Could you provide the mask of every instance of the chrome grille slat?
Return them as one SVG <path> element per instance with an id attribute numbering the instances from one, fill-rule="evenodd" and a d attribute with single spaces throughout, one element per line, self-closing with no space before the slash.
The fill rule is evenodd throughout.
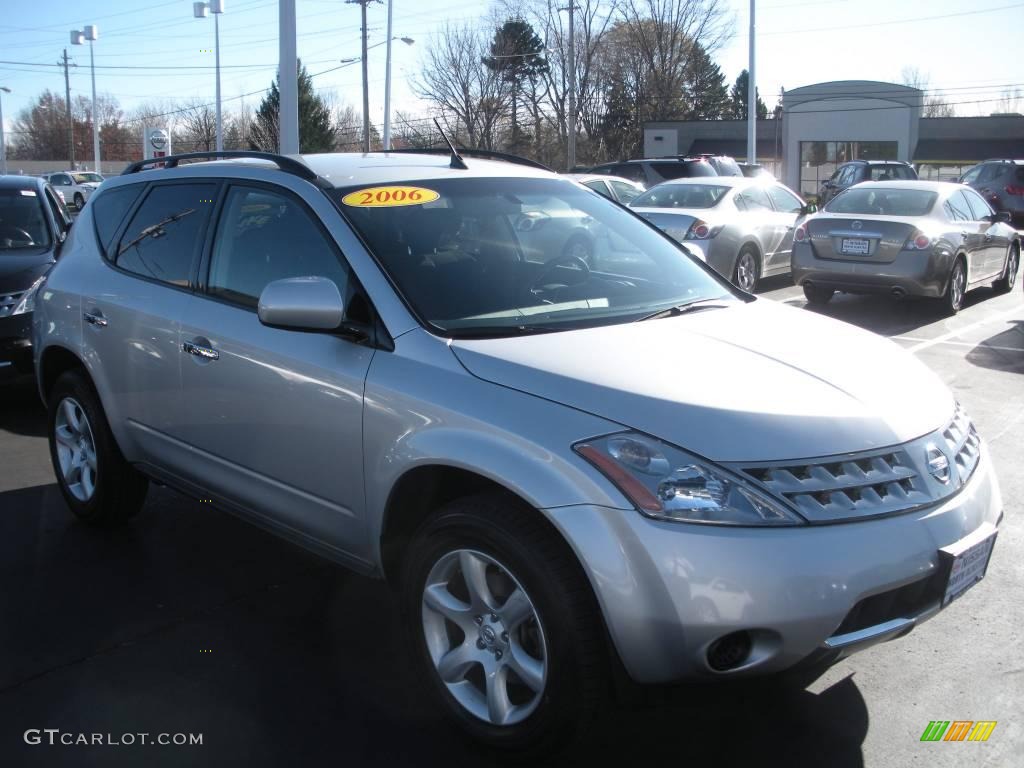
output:
<path id="1" fill-rule="evenodd" d="M 0 318 L 9 316 L 20 299 L 24 292 L 14 293 L 0 294 Z"/>
<path id="2" fill-rule="evenodd" d="M 755 481 L 777 498 L 787 501 L 811 522 L 831 522 L 899 513 L 941 502 L 961 488 L 970 478 L 980 459 L 981 441 L 973 424 L 958 402 L 953 417 L 945 428 L 900 446 L 853 454 L 795 461 L 784 461 L 756 464 L 738 464 L 733 467 Z M 928 468 L 927 451 L 936 447 L 943 449 L 950 465 L 949 481 L 945 483 Z"/>

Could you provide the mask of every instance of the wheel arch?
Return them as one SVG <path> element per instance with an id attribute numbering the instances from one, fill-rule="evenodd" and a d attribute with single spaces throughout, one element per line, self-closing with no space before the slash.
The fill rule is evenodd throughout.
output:
<path id="1" fill-rule="evenodd" d="M 46 347 L 41 354 L 38 369 L 38 386 L 41 397 L 44 403 L 48 402 L 48 396 L 58 378 L 68 370 L 80 370 L 92 384 L 92 379 L 84 362 L 72 351 L 66 347 L 54 344 Z"/>

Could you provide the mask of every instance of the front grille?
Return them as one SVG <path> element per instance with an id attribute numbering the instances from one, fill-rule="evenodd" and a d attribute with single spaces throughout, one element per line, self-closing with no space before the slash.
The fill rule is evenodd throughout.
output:
<path id="1" fill-rule="evenodd" d="M 900 513 L 939 502 L 956 492 L 969 480 L 980 458 L 981 439 L 963 409 L 957 404 L 953 419 L 943 430 L 896 447 L 811 459 L 733 466 L 777 498 L 786 500 L 809 521 L 826 523 Z M 950 469 L 948 482 L 944 483 L 929 471 L 928 450 L 937 448 L 946 455 Z"/>
<path id="2" fill-rule="evenodd" d="M 0 293 L 0 318 L 9 316 L 12 312 L 23 294 L 23 292 L 19 292 L 17 293 Z"/>
<path id="3" fill-rule="evenodd" d="M 746 474 L 765 485 L 770 491 L 787 499 L 806 517 L 816 520 L 895 513 L 928 503 L 931 497 L 905 450 L 888 450 L 880 452 L 861 454 L 838 460 L 792 464 L 780 466 L 743 468 Z"/>
<path id="4" fill-rule="evenodd" d="M 833 634 L 835 636 L 853 632 L 901 618 L 913 618 L 940 603 L 948 574 L 943 569 L 939 569 L 930 576 L 891 590 L 865 598 L 856 603 Z"/>

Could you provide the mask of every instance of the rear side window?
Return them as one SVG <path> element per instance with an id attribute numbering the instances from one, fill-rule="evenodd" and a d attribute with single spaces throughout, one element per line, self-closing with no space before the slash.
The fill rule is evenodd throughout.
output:
<path id="1" fill-rule="evenodd" d="M 701 161 L 702 162 L 666 162 L 652 163 L 651 168 L 660 176 L 665 179 L 687 178 L 719 175 L 709 163 Z"/>
<path id="2" fill-rule="evenodd" d="M 109 252 L 112 241 L 123 219 L 144 188 L 142 183 L 105 190 L 96 195 L 92 201 L 92 212 L 97 235 L 101 246 L 105 253 Z"/>
<path id="3" fill-rule="evenodd" d="M 970 189 L 966 189 L 961 191 L 968 203 L 972 211 L 973 215 L 972 219 L 975 221 L 981 221 L 992 215 L 993 212 L 991 208 L 977 193 Z"/>
<path id="4" fill-rule="evenodd" d="M 211 259 L 207 291 L 211 294 L 256 309 L 259 297 L 266 285 L 278 279 L 309 276 L 325 277 L 335 282 L 342 296 L 346 295 L 349 281 L 347 267 L 343 266 L 340 255 L 328 240 L 310 215 L 298 201 L 288 196 L 260 188 L 233 187 L 229 192 L 220 220 Z"/>
<path id="5" fill-rule="evenodd" d="M 758 186 L 753 187 L 749 187 L 740 192 L 739 197 L 743 201 L 745 210 L 754 211 L 762 209 L 767 210 L 773 210 L 772 206 L 765 190 Z"/>
<path id="6" fill-rule="evenodd" d="M 212 184 L 171 184 L 156 186 L 149 193 L 132 218 L 118 246 L 115 262 L 118 267 L 145 277 L 156 279 L 176 286 L 187 287 L 194 262 L 199 253 L 202 238 L 219 185 Z"/>
<path id="7" fill-rule="evenodd" d="M 972 212 L 961 190 L 951 195 L 946 204 L 947 213 L 953 221 L 968 221 L 972 220 Z"/>
<path id="8" fill-rule="evenodd" d="M 787 190 L 779 186 L 767 186 L 766 191 L 774 205 L 777 211 L 789 213 L 801 213 L 803 206 L 802 202 L 794 195 Z"/>
<path id="9" fill-rule="evenodd" d="M 870 169 L 870 180 L 876 181 L 895 180 L 912 180 L 918 178 L 912 169 L 906 166 L 898 165 L 891 165 L 889 166 L 872 166 Z"/>

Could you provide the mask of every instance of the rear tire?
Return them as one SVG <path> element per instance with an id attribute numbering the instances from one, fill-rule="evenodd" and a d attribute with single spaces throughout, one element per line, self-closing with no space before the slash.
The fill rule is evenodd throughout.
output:
<path id="1" fill-rule="evenodd" d="M 823 306 L 832 300 L 835 290 L 812 284 L 804 284 L 803 289 L 805 297 L 809 305 L 818 306 Z"/>
<path id="2" fill-rule="evenodd" d="M 757 251 L 750 246 L 746 246 L 739 253 L 734 270 L 733 283 L 742 290 L 748 293 L 755 293 L 761 272 L 760 257 Z"/>
<path id="3" fill-rule="evenodd" d="M 993 283 L 994 289 L 999 293 L 1006 293 L 1011 291 L 1015 285 L 1020 266 L 1020 249 L 1018 244 L 1011 245 L 1005 271 L 1002 277 Z"/>
<path id="4" fill-rule="evenodd" d="M 463 731 L 489 747 L 543 754 L 581 736 L 607 696 L 609 671 L 603 623 L 592 590 L 568 548 L 521 504 L 503 495 L 489 494 L 455 500 L 444 506 L 420 527 L 410 544 L 401 583 L 403 612 L 413 652 L 425 687 L 448 718 Z M 522 611 L 509 610 L 510 596 L 518 592 Z M 479 574 L 475 589 L 466 574 Z M 492 695 L 492 685 L 501 687 Z"/>
<path id="5" fill-rule="evenodd" d="M 51 458 L 60 490 L 73 514 L 88 525 L 111 526 L 123 523 L 136 514 L 143 506 L 149 482 L 125 460 L 118 447 L 92 384 L 81 371 L 72 370 L 60 375 L 48 396 L 48 433 Z"/>
<path id="6" fill-rule="evenodd" d="M 957 258 L 950 276 L 945 293 L 941 299 L 943 309 L 946 314 L 950 316 L 957 314 L 962 308 L 967 285 L 963 258 Z"/>

